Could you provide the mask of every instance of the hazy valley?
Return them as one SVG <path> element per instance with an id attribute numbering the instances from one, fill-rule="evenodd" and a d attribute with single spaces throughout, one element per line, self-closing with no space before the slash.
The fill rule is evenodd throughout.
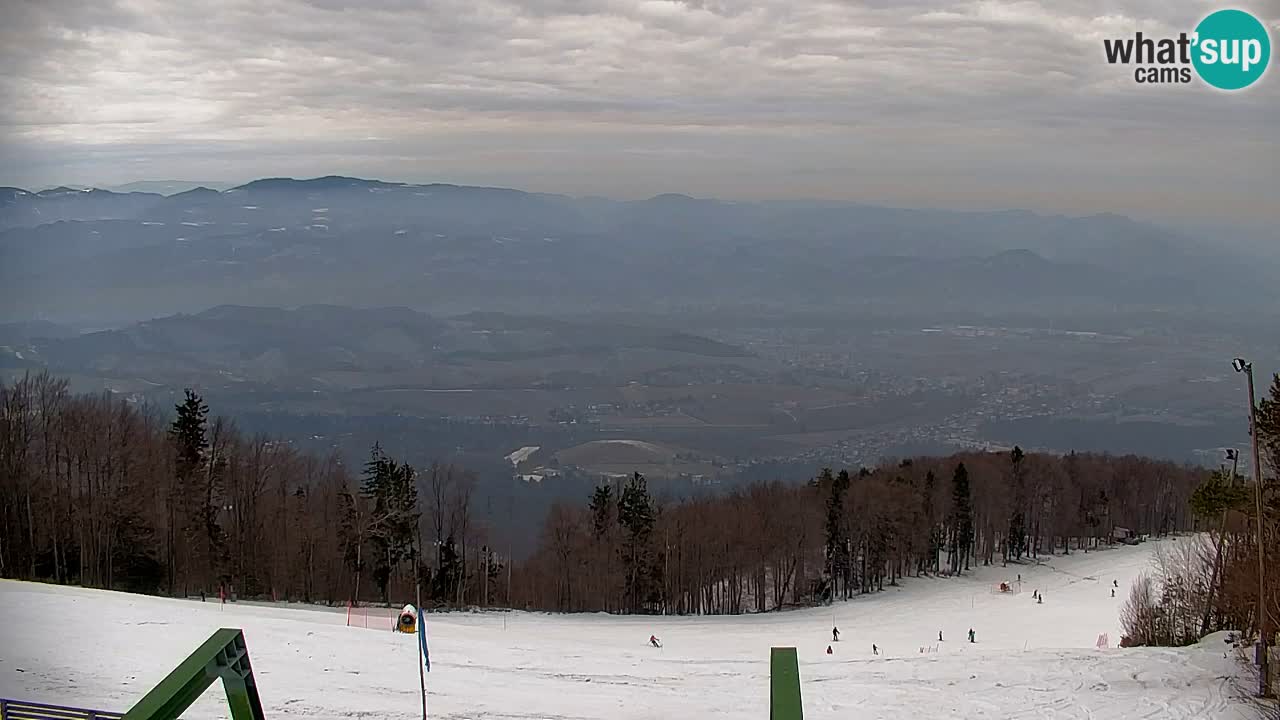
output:
<path id="1" fill-rule="evenodd" d="M 1244 433 L 1224 359 L 1236 350 L 1274 357 L 1280 337 L 1257 332 L 1231 311 L 1246 296 L 1260 309 L 1279 307 L 1269 259 L 1214 250 L 1192 237 L 1113 215 L 1073 218 L 1020 212 L 964 213 L 811 203 L 733 203 L 668 195 L 634 203 L 447 185 L 409 185 L 332 177 L 305 181 L 266 179 L 224 191 L 194 189 L 172 195 L 71 190 L 0 191 L 0 276 L 4 294 L 0 360 L 8 377 L 46 367 L 86 389 L 106 389 L 166 408 L 189 386 L 245 425 L 312 449 L 337 449 L 357 458 L 375 439 L 414 462 L 453 458 L 503 486 L 512 476 L 575 493 L 602 473 L 642 472 L 690 487 L 811 474 L 821 464 L 871 464 L 884 457 L 988 446 L 1126 452 L 1211 464 Z"/>

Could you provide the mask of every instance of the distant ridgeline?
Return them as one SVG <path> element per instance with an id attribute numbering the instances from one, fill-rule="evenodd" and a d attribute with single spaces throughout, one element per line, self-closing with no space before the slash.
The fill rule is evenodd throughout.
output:
<path id="1" fill-rule="evenodd" d="M 935 312 L 940 306 L 979 311 L 1141 308 L 1156 309 L 1216 307 L 1233 313 L 1242 301 L 1261 308 L 1275 306 L 1275 257 L 1233 248 L 1113 214 L 1073 217 L 1017 211 L 964 212 L 819 202 L 731 202 L 669 194 L 643 200 L 616 201 L 443 184 L 418 185 L 343 177 L 264 179 L 222 191 L 198 187 L 171 195 L 59 188 L 37 192 L 0 187 L 0 280 L 10 292 L 0 307 L 0 321 L 92 315 L 96 323 L 232 304 L 298 306 L 319 303 L 428 307 L 441 314 L 502 309 L 555 314 L 591 308 L 634 311 L 641 296 L 646 306 L 785 307 L 829 310 L 891 299 L 895 307 Z M 634 286 L 641 271 L 643 292 L 617 292 Z"/>

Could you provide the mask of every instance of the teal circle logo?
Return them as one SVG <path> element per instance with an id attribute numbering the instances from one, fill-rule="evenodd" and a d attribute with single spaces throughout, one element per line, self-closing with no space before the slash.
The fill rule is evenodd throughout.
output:
<path id="1" fill-rule="evenodd" d="M 1238 90 L 1253 84 L 1263 75 L 1269 62 L 1271 46 L 1269 34 L 1265 26 L 1251 14 L 1237 9 L 1223 9 L 1206 16 L 1197 26 L 1192 61 L 1199 76 L 1208 84 L 1221 90 Z"/>

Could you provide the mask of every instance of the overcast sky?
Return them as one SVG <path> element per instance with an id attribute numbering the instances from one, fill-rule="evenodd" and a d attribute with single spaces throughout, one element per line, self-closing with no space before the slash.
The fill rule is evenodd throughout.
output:
<path id="1" fill-rule="evenodd" d="M 913 206 L 1099 211 L 1210 222 L 1280 223 L 1280 70 L 1274 66 L 1255 87 L 1229 95 L 1200 85 L 1140 86 L 1131 69 L 1105 64 L 1102 38 L 1187 32 L 1218 3 L 1147 0 L 1005 2 L 790 0 L 371 0 L 367 2 L 240 0 L 0 0 L 0 184 L 36 188 L 65 183 L 110 185 L 145 179 L 241 181 L 263 176 L 345 174 L 396 180 L 480 183 L 543 191 L 634 197 L 670 192 L 731 198 L 832 198 Z M 1253 0 L 1235 6 L 1258 14 L 1280 39 L 1280 0 Z"/>

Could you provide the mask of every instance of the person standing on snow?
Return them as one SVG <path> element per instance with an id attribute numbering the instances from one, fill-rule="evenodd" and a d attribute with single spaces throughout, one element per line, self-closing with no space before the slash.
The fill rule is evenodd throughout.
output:
<path id="1" fill-rule="evenodd" d="M 832 632 L 833 642 L 839 642 L 839 637 L 840 631 L 839 633 L 838 627 L 833 627 Z"/>
<path id="2" fill-rule="evenodd" d="M 878 655 L 878 647 L 873 642 L 873 655 Z"/>
<path id="3" fill-rule="evenodd" d="M 938 638 L 939 642 L 943 642 L 943 632 L 940 630 L 938 634 Z"/>
<path id="4" fill-rule="evenodd" d="M 974 629 L 971 628 L 968 633 L 968 635 L 970 643 L 975 643 L 975 633 Z"/>

